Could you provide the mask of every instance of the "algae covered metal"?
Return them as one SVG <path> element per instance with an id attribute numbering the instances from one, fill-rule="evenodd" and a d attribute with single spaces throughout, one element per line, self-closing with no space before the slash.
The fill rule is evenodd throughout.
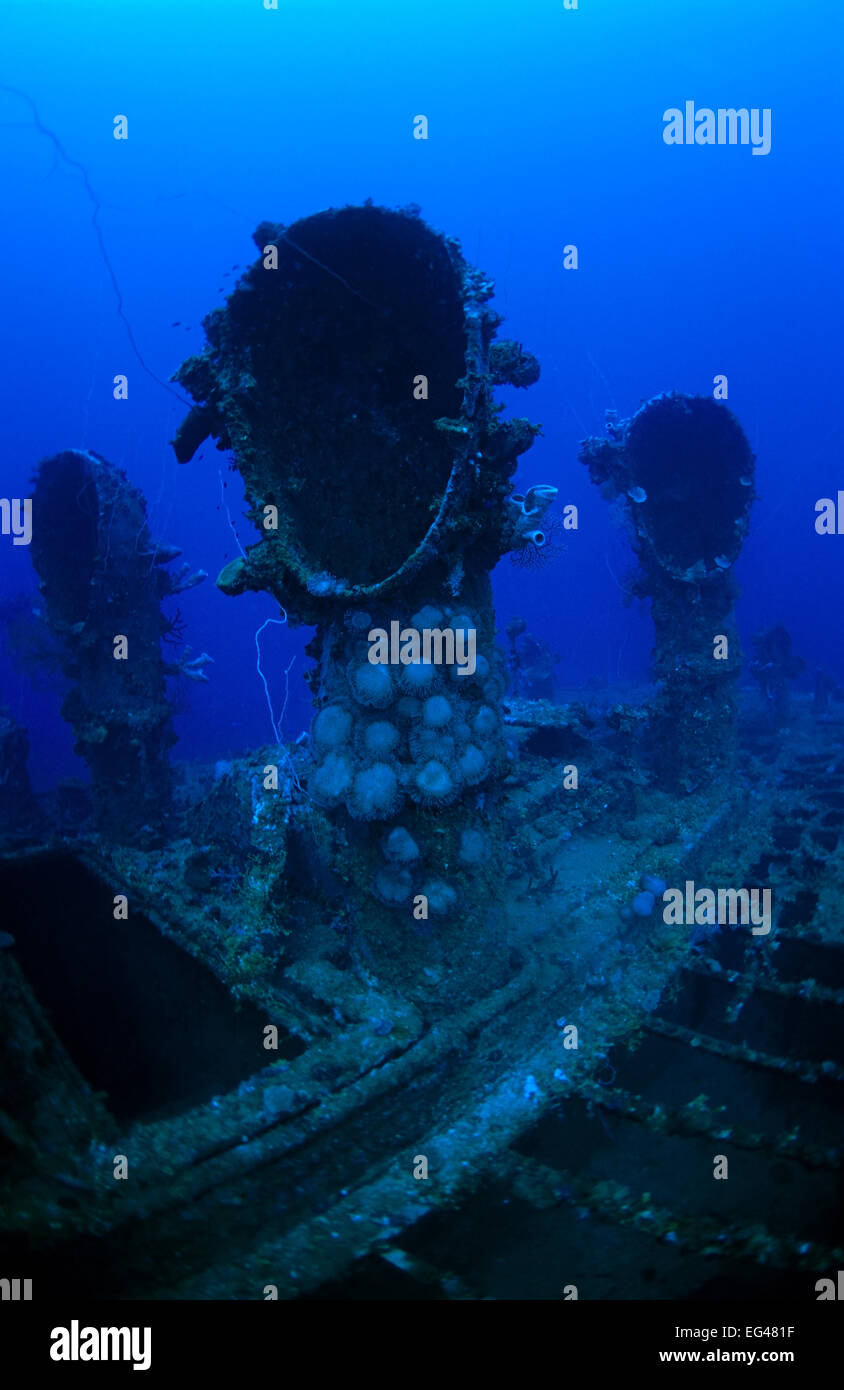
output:
<path id="1" fill-rule="evenodd" d="M 261 540 L 224 569 L 217 582 L 227 594 L 266 588 L 292 621 L 316 624 L 309 680 L 316 708 L 304 785 L 314 806 L 343 827 L 352 821 L 346 873 L 356 899 L 368 897 L 372 951 L 393 956 L 397 923 L 413 911 L 450 921 L 456 960 L 470 961 L 477 938 L 484 866 L 494 845 L 500 862 L 507 851 L 485 801 L 508 768 L 500 704 L 506 675 L 495 641 L 489 571 L 506 550 L 545 543 L 540 526 L 557 490 L 545 484 L 513 497 L 511 475 L 539 429 L 524 419 L 503 420 L 493 389 L 504 382 L 526 388 L 539 377 L 538 362 L 517 343 L 495 340 L 501 317 L 487 305 L 494 286 L 466 263 L 456 242 L 435 232 L 415 213 L 366 205 L 321 213 L 286 228 L 263 223 L 253 236 L 260 253 L 225 304 L 204 321 L 208 346 L 175 374 L 197 402 L 175 436 L 176 457 L 186 462 L 209 434 L 233 454 Z"/>
<path id="2" fill-rule="evenodd" d="M 0 1070 L 2 1240 L 45 1290 L 124 1298 L 380 1297 L 561 1297 L 578 1269 L 579 1297 L 694 1296 L 737 1269 L 753 1293 L 813 1279 L 844 1259 L 820 1225 L 833 1196 L 842 1126 L 834 1102 L 844 1072 L 809 1025 L 840 1006 L 841 771 L 798 730 L 791 746 L 771 750 L 739 715 L 733 574 L 753 500 L 753 459 L 738 421 L 715 401 L 669 393 L 581 447 L 592 478 L 623 512 L 639 567 L 633 589 L 652 600 L 657 694 L 614 701 L 587 690 L 563 704 L 542 697 L 542 652 L 519 617 L 508 622 L 509 655 L 497 645 L 489 574 L 502 554 L 546 547 L 557 489 L 539 482 L 514 492 L 513 474 L 539 426 L 503 416 L 494 388 L 534 384 L 539 364 L 517 341 L 498 340 L 491 282 L 416 214 L 364 205 L 257 228 L 258 259 L 205 324 L 207 345 L 176 373 L 194 402 L 173 443 L 185 464 L 209 437 L 233 455 L 258 539 L 218 577 L 224 593 L 268 592 L 290 622 L 313 625 L 310 732 L 207 765 L 170 764 L 169 675 L 203 676 L 207 657 L 166 661 L 161 601 L 203 576 L 167 570 L 179 551 L 150 541 L 143 497 L 99 455 L 71 450 L 41 464 L 35 489 L 33 557 L 70 688 L 64 710 L 91 770 L 96 833 L 30 825 L 21 842 L 2 838 L 0 891 L 26 931 L 0 939 L 0 994 L 7 1019 Z M 705 919 L 676 920 L 656 906 L 666 892 L 694 905 L 694 884 L 764 883 L 774 863 L 783 898 L 765 928 L 779 954 L 763 956 L 751 931 L 717 933 Z M 730 1154 L 743 1202 L 712 1213 L 707 1187 L 688 1183 L 689 1164 L 711 1169 L 713 1148 Z M 773 1163 L 795 1197 L 794 1217 L 740 1166 L 749 1152 Z M 24 731 L 7 727 L 5 767 L 24 797 Z M 790 1105 L 805 1113 L 805 1131 L 786 1121 Z"/>
<path id="3" fill-rule="evenodd" d="M 110 836 L 135 839 L 160 834 L 169 812 L 171 784 L 169 750 L 175 741 L 166 686 L 167 668 L 159 642 L 166 625 L 161 614 L 161 600 L 201 581 L 204 575 L 184 565 L 179 573 L 169 574 L 167 567 L 180 553 L 177 547 L 157 545 L 150 538 L 143 495 L 129 483 L 124 473 L 93 452 L 70 449 L 43 461 L 37 471 L 32 501 L 36 518 L 31 551 L 44 599 L 47 621 L 58 643 L 62 667 L 69 686 L 62 711 L 74 729 L 77 750 L 91 768 L 98 825 Z"/>
<path id="4" fill-rule="evenodd" d="M 664 784 L 682 792 L 724 773 L 732 760 L 735 716 L 735 682 L 741 668 L 739 641 L 732 613 L 738 592 L 731 571 L 746 536 L 754 493 L 754 457 L 739 422 L 722 402 L 672 391 L 645 402 L 631 419 L 619 422 L 614 413 L 608 416 L 606 437 L 585 440 L 579 456 L 605 497 L 619 500 L 639 566 L 631 581 L 631 594 L 649 599 L 655 631 L 653 673 L 659 687 L 652 713 L 651 758 Z"/>

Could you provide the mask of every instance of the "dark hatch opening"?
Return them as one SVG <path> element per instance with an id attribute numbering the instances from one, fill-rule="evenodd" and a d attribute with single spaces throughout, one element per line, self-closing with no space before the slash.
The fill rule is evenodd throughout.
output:
<path id="1" fill-rule="evenodd" d="M 15 937 L 15 954 L 37 998 L 74 1063 L 94 1090 L 107 1092 L 109 1108 L 120 1124 L 177 1112 L 225 1093 L 267 1063 L 300 1055 L 305 1046 L 297 1038 L 280 1034 L 278 1052 L 263 1049 L 264 1014 L 250 1004 L 236 1005 L 222 984 L 206 968 L 161 935 L 153 924 L 130 906 L 128 921 L 114 921 L 113 890 L 70 855 L 52 854 L 0 867 L 0 901 L 3 905 L 3 928 Z"/>

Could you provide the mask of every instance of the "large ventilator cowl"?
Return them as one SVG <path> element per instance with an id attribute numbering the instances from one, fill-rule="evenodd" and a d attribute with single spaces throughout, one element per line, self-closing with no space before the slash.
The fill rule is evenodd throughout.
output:
<path id="1" fill-rule="evenodd" d="M 482 928 L 494 953 L 484 902 L 458 855 L 463 832 L 481 817 L 486 785 L 502 780 L 509 768 L 500 701 L 504 683 L 496 652 L 490 573 L 504 551 L 525 546 L 524 527 L 536 529 L 555 492 L 536 483 L 518 503 L 510 498 L 517 460 L 539 432 L 527 419 L 503 420 L 493 394 L 498 385 L 529 386 L 539 375 L 538 362 L 516 342 L 494 342 L 501 317 L 489 306 L 493 282 L 465 262 L 457 242 L 431 229 L 414 210 L 395 211 L 367 205 L 317 213 L 289 227 L 262 224 L 253 236 L 260 255 L 223 307 L 205 319 L 206 350 L 182 365 L 176 377 L 196 402 L 173 441 L 178 458 L 185 463 L 209 435 L 233 454 L 259 540 L 225 567 L 217 582 L 226 593 L 266 589 L 291 618 L 317 627 L 307 650 L 315 665 L 307 674 L 316 707 L 303 782 L 315 814 L 330 820 L 354 849 L 346 880 L 367 902 L 367 945 L 373 959 L 400 951 L 405 970 L 416 971 L 417 938 L 396 932 L 397 921 L 408 927 L 417 895 L 449 930 L 451 967 L 471 973 Z M 420 849 L 407 865 L 384 860 L 384 838 L 401 828 Z M 403 661 L 392 638 L 382 655 L 372 645 L 379 633 L 414 636 L 432 653 Z M 458 641 L 473 657 L 459 670 Z"/>
<path id="2" fill-rule="evenodd" d="M 102 530 L 107 523 L 108 512 L 103 507 L 105 487 L 113 479 L 108 464 L 95 453 L 79 450 L 68 450 L 42 461 L 35 480 L 34 511 L 38 524 L 34 527 L 31 554 L 53 627 L 80 635 L 98 603 L 93 582 L 100 549 L 104 550 Z M 143 521 L 142 504 L 127 489 L 127 499 L 136 504 L 139 524 Z"/>
<path id="3" fill-rule="evenodd" d="M 671 393 L 647 401 L 630 420 L 620 422 L 609 413 L 606 437 L 585 440 L 579 456 L 606 497 L 620 500 L 639 567 L 628 577 L 632 594 L 649 598 L 655 633 L 652 669 L 657 688 L 651 709 L 648 755 L 662 784 L 673 791 L 689 791 L 728 772 L 734 752 L 735 682 L 740 670 L 740 649 L 732 611 L 738 590 L 731 571 L 747 532 L 753 497 L 754 457 L 741 426 L 725 405 L 710 398 Z"/>
<path id="4" fill-rule="evenodd" d="M 622 496 L 635 538 L 634 545 L 643 562 L 655 563 L 665 573 L 686 583 L 718 578 L 737 559 L 747 531 L 753 496 L 754 457 L 742 428 L 726 406 L 710 398 L 671 393 L 651 399 L 621 427 L 611 422 L 608 439 L 586 441 L 581 456 L 595 480 L 610 492 Z"/>
<path id="5" fill-rule="evenodd" d="M 651 545 L 655 559 L 664 569 L 681 579 L 692 580 L 727 569 L 739 554 L 747 529 L 753 490 L 753 455 L 740 424 L 725 406 L 709 398 L 668 394 L 646 404 L 632 419 L 627 430 L 626 455 L 633 482 L 645 491 L 647 499 L 634 509 L 638 534 Z"/>
<path id="6" fill-rule="evenodd" d="M 165 568 L 182 553 L 177 547 L 153 542 L 148 531 L 145 500 L 121 470 L 90 450 L 66 450 L 41 462 L 34 478 L 31 558 L 39 578 L 47 622 L 54 635 L 68 687 L 62 711 L 74 729 L 76 750 L 91 770 L 96 818 L 102 834 L 129 842 L 149 840 L 166 822 L 170 807 L 169 749 L 175 740 L 164 678 L 177 670 L 164 661 L 160 640 L 169 627 L 161 612 L 161 600 L 201 581 L 204 572 L 190 573 L 186 564 L 173 575 Z"/>
<path id="7" fill-rule="evenodd" d="M 507 546 L 505 502 L 518 455 L 530 446 L 537 429 L 524 420 L 501 421 L 492 401 L 492 387 L 504 381 L 527 386 L 539 376 L 537 362 L 516 343 L 492 343 L 500 318 L 486 303 L 494 286 L 485 276 L 467 265 L 456 242 L 434 231 L 415 213 L 367 206 L 320 212 L 287 228 L 265 222 L 253 235 L 260 257 L 242 277 L 226 305 L 204 320 L 208 347 L 182 365 L 175 377 L 196 401 L 173 444 L 179 461 L 187 461 L 208 435 L 232 451 L 261 541 L 225 568 L 218 582 L 226 592 L 268 588 L 293 616 L 314 622 L 343 606 L 403 593 L 412 584 L 428 595 L 465 570 L 489 571 Z"/>

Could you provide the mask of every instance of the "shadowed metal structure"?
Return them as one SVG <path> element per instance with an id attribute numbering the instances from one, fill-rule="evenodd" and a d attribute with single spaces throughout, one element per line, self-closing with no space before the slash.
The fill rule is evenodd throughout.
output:
<path id="1" fill-rule="evenodd" d="M 741 728 L 739 776 L 711 783 L 706 772 L 726 764 L 732 721 L 730 664 L 712 662 L 711 634 L 731 632 L 732 578 L 752 492 L 749 450 L 729 411 L 690 397 L 662 397 L 583 450 L 595 481 L 624 505 L 657 631 L 660 696 L 650 709 L 614 700 L 560 704 L 503 694 L 492 638 L 489 566 L 537 531 L 554 488 L 509 495 L 510 473 L 534 426 L 500 420 L 491 388 L 535 380 L 536 364 L 515 344 L 495 343 L 489 284 L 416 217 L 368 207 L 321 214 L 292 228 L 259 228 L 261 259 L 207 326 L 209 347 L 179 373 L 198 401 L 175 441 L 185 460 L 209 433 L 233 450 L 262 539 L 220 576 L 224 590 L 265 589 L 316 630 L 312 737 L 286 749 L 268 748 L 185 771 L 166 846 L 114 847 L 103 834 L 0 849 L 0 889 L 11 929 L 0 943 L 0 1238 L 11 1262 L 37 1281 L 38 1293 L 169 1299 L 558 1298 L 574 1284 L 581 1299 L 811 1295 L 816 1280 L 843 1266 L 839 1210 L 842 962 L 839 902 L 844 874 L 844 773 L 799 702 L 785 747 L 770 729 Z M 161 573 L 134 498 L 94 455 L 70 455 L 46 493 L 51 531 L 78 506 L 80 540 L 39 559 L 58 631 L 111 633 L 100 596 L 117 543 L 137 581 Z M 479 659 L 473 674 L 369 665 L 365 632 L 392 619 L 453 631 L 477 625 Z M 725 872 L 737 891 L 776 878 L 769 937 L 657 910 L 658 885 L 723 884 Z M 639 756 L 643 726 L 660 772 L 688 794 L 665 796 Z M 159 647 L 151 592 L 142 589 L 148 660 Z M 433 907 L 430 924 L 409 911 L 418 885 Z M 86 687 L 122 706 L 94 664 Z M 131 916 L 113 931 L 114 893 L 131 901 Z M 730 1182 L 713 1182 L 713 1155 L 730 1160 Z M 132 1181 L 115 1183 L 115 1154 L 128 1158 Z M 147 566 L 135 571 L 123 512 Z M 832 747 L 844 737 L 844 720 L 828 711 Z M 66 594 L 59 581 L 80 550 Z"/>
<path id="2" fill-rule="evenodd" d="M 515 343 L 492 344 L 501 317 L 486 306 L 493 284 L 464 261 L 456 241 L 434 232 L 415 214 L 366 205 L 318 213 L 287 228 L 265 222 L 253 234 L 262 257 L 244 274 L 226 305 L 203 321 L 209 346 L 185 362 L 175 377 L 198 402 L 178 430 L 173 448 L 185 463 L 209 434 L 233 452 L 262 541 L 225 569 L 218 583 L 228 592 L 269 588 L 293 616 L 316 622 L 341 603 L 440 590 L 459 561 L 470 584 L 490 570 L 505 547 L 503 504 L 517 457 L 530 446 L 537 429 L 524 420 L 501 422 L 490 395 L 493 384 L 506 381 L 525 387 L 538 378 L 538 364 Z"/>
<path id="3" fill-rule="evenodd" d="M 104 835 L 130 842 L 161 831 L 170 806 L 169 748 L 175 742 L 165 684 L 168 667 L 161 654 L 160 638 L 165 626 L 161 613 L 161 599 L 201 580 L 202 571 L 190 576 L 187 565 L 173 577 L 162 568 L 180 554 L 178 548 L 153 545 L 147 525 L 145 498 L 128 481 L 124 473 L 91 451 L 67 450 L 43 461 L 37 471 L 33 495 L 32 561 L 39 576 L 48 623 L 59 644 L 64 675 L 70 684 L 62 712 L 74 729 L 76 750 L 91 768 L 97 823 Z M 120 639 L 125 639 L 125 659 L 118 659 Z"/>
<path id="4" fill-rule="evenodd" d="M 539 430 L 525 419 L 502 420 L 493 389 L 504 382 L 525 387 L 538 379 L 538 363 L 515 342 L 493 342 L 501 317 L 488 306 L 493 283 L 465 262 L 457 242 L 430 229 L 416 213 L 366 206 L 321 212 L 287 228 L 263 223 L 253 236 L 262 256 L 242 277 L 225 306 L 204 320 L 208 346 L 175 374 L 197 402 L 173 441 L 178 459 L 186 461 L 209 434 L 232 451 L 261 540 L 225 567 L 217 582 L 226 593 L 268 589 L 292 620 L 316 624 L 310 682 L 317 707 L 307 781 L 309 796 L 355 842 L 348 878 L 355 901 L 367 901 L 370 947 L 394 956 L 398 913 L 407 919 L 417 894 L 449 921 L 456 961 L 470 961 L 477 945 L 479 900 L 460 864 L 463 831 L 491 839 L 483 810 L 483 786 L 497 782 L 508 766 L 499 705 L 505 681 L 494 639 L 490 571 L 503 553 L 534 535 L 557 490 L 540 486 L 511 499 L 511 474 Z M 394 630 L 435 631 L 454 641 L 472 631 L 478 660 L 461 680 L 453 665 L 370 664 L 370 632 Z M 384 846 L 385 827 L 399 830 L 412 858 L 398 862 Z"/>
<path id="5" fill-rule="evenodd" d="M 526 878 L 511 887 L 509 980 L 456 1009 L 371 975 L 341 968 L 302 939 L 269 990 L 250 983 L 239 1013 L 200 964 L 231 991 L 237 962 L 225 948 L 244 912 L 238 900 L 222 923 L 219 900 L 192 911 L 177 878 L 158 874 L 159 855 L 137 855 L 120 882 L 133 900 L 133 917 L 118 934 L 109 929 L 114 861 L 83 846 L 70 866 L 49 850 L 0 861 L 0 882 L 10 919 L 19 907 L 33 922 L 20 952 L 0 951 L 0 994 L 10 1026 L 0 1069 L 0 1238 L 9 1258 L 37 1279 L 42 1298 L 74 1288 L 80 1296 L 261 1300 L 272 1284 L 280 1298 L 558 1299 L 572 1282 L 582 1298 L 811 1297 L 816 1280 L 841 1267 L 840 1179 L 842 955 L 838 923 L 844 774 L 798 744 L 767 764 L 753 796 L 697 795 L 686 800 L 686 841 L 663 850 L 657 865 L 671 882 L 708 881 L 727 855 L 737 882 L 757 882 L 775 858 L 780 886 L 776 964 L 748 932 L 722 931 L 691 952 L 689 931 L 653 921 L 638 939 L 618 935 L 614 900 L 640 864 L 646 840 L 617 837 L 623 780 L 600 776 L 592 826 L 554 850 L 560 884 L 543 938 L 525 930 L 535 915 Z M 524 756 L 535 771 L 531 801 L 510 807 L 526 831 L 560 815 L 559 757 Z M 74 1009 L 67 990 L 96 998 L 117 977 L 121 987 L 109 1008 Z M 66 933 L 59 905 L 63 882 L 73 883 L 73 934 Z M 607 875 L 603 888 L 583 908 L 582 873 Z M 114 1154 L 127 1154 L 135 1180 L 121 1185 L 113 1177 Z M 713 1154 L 728 1156 L 730 1182 L 711 1182 Z M 578 1023 L 579 1047 L 566 1049 L 561 1019 Z M 267 1022 L 279 1025 L 279 1051 L 263 1046 Z M 114 1047 L 129 1031 L 131 1067 Z M 542 708 L 522 704 L 521 717 L 542 718 Z M 526 723 L 515 731 L 530 744 L 537 730 Z M 432 942 L 427 970 L 442 963 Z"/>
<path id="6" fill-rule="evenodd" d="M 731 759 L 735 700 L 734 683 L 740 669 L 740 650 L 732 613 L 738 591 L 730 573 L 747 533 L 753 496 L 754 458 L 741 426 L 726 406 L 708 398 L 669 392 L 645 403 L 631 419 L 620 423 L 611 414 L 606 438 L 588 438 L 579 456 L 605 497 L 620 499 L 639 567 L 630 584 L 634 595 L 650 599 L 655 632 L 653 671 L 660 688 L 652 712 L 650 757 L 665 787 L 687 791 L 723 771 Z"/>

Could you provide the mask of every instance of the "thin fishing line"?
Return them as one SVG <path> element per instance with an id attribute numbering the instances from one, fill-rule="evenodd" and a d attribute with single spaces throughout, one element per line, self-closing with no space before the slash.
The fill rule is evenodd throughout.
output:
<path id="1" fill-rule="evenodd" d="M 125 313 L 122 292 L 108 253 L 99 220 L 102 205 L 91 184 L 87 171 L 81 163 L 69 156 L 58 136 L 42 122 L 36 104 L 27 93 L 6 83 L 0 83 L 0 89 L 22 99 L 31 111 L 35 128 L 50 141 L 54 149 L 68 167 L 77 171 L 94 210 L 91 219 L 95 232 L 101 257 L 106 267 L 117 302 L 117 313 L 125 328 L 132 350 L 145 373 L 161 387 L 178 400 L 183 407 L 191 404 L 149 367 L 138 347 L 130 322 Z"/>

